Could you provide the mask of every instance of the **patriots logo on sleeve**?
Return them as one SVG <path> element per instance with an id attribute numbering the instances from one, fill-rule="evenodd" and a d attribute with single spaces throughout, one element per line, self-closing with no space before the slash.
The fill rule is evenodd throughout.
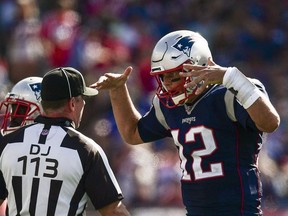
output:
<path id="1" fill-rule="evenodd" d="M 29 86 L 34 93 L 35 96 L 38 101 L 41 97 L 40 92 L 41 94 L 41 83 L 31 83 L 33 84 L 29 84 Z"/>
<path id="2" fill-rule="evenodd" d="M 184 37 L 178 40 L 173 46 L 175 48 L 181 52 L 182 52 L 189 57 L 190 55 L 191 49 L 195 41 L 196 40 L 194 40 L 189 36 L 185 36 L 187 37 Z"/>

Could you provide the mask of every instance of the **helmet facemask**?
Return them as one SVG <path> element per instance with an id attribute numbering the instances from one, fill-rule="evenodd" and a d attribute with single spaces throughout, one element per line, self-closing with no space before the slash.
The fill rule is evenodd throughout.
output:
<path id="1" fill-rule="evenodd" d="M 182 77 L 178 76 L 179 72 L 185 72 L 185 70 L 183 70 L 183 65 L 181 65 L 181 66 L 172 71 L 163 71 L 155 76 L 156 80 L 158 84 L 158 87 L 156 91 L 156 94 L 160 100 L 162 104 L 168 108 L 173 108 L 177 106 L 185 103 L 193 96 L 195 92 L 197 87 L 193 87 L 187 88 L 184 87 L 185 84 L 191 82 L 193 79 L 193 77 Z M 171 74 L 170 79 L 169 77 L 171 83 L 175 82 L 179 82 L 180 83 L 172 88 L 170 86 L 170 88 L 165 85 L 164 78 L 165 74 L 167 75 L 168 73 Z"/>
<path id="2" fill-rule="evenodd" d="M 26 101 L 22 99 L 18 98 L 13 97 L 15 96 L 10 96 L 6 98 L 6 100 L 2 102 L 0 109 L 3 116 L 3 121 L 1 127 L 3 131 L 4 134 L 15 130 L 22 126 L 28 125 L 34 122 L 34 119 L 41 113 L 40 109 L 38 105 L 32 102 Z"/>

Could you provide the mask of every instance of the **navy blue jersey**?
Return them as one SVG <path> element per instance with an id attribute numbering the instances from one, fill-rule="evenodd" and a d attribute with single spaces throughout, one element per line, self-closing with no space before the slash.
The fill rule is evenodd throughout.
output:
<path id="1" fill-rule="evenodd" d="M 221 85 L 214 85 L 202 95 L 192 104 L 187 104 L 170 109 L 163 106 L 159 101 L 157 97 L 154 98 L 153 105 L 148 113 L 143 116 L 138 124 L 139 133 L 144 142 L 148 142 L 167 137 L 173 137 L 175 143 L 178 149 L 180 160 L 180 166 L 183 172 L 181 183 L 183 200 L 189 216 L 208 216 L 232 216 L 240 216 L 261 215 L 260 204 L 262 192 L 257 165 L 257 159 L 262 143 L 262 133 L 258 130 L 245 109 L 237 102 L 233 94 Z"/>
<path id="2" fill-rule="evenodd" d="M 38 117 L 35 124 L 23 127 L 15 131 L 0 138 L 0 199 L 6 197 L 8 192 L 8 201 L 9 215 L 85 215 L 85 209 L 89 197 L 96 210 L 111 203 L 123 199 L 121 190 L 110 167 L 106 156 L 101 147 L 92 140 L 74 129 L 70 121 L 66 119 L 58 118 L 51 118 Z"/>

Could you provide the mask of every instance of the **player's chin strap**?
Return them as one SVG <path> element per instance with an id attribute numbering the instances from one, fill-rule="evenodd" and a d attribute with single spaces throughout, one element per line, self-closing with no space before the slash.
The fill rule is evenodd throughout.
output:
<path id="1" fill-rule="evenodd" d="M 188 99 L 186 99 L 186 101 L 182 101 L 185 99 L 185 93 L 182 93 L 182 94 L 172 97 L 172 99 L 175 105 L 179 105 L 181 103 L 182 104 L 186 102 Z"/>
<path id="2" fill-rule="evenodd" d="M 235 67 L 229 67 L 225 73 L 225 74 L 223 78 L 223 85 L 235 95 L 237 99 L 240 103 L 245 109 L 249 108 L 263 93 L 242 73 Z"/>
<path id="3" fill-rule="evenodd" d="M 188 96 L 190 96 L 195 93 L 196 89 L 197 88 L 202 87 L 200 86 L 204 83 L 203 82 L 202 80 L 200 83 L 195 86 L 184 89 L 186 90 L 186 93 L 183 93 L 179 95 L 175 96 L 172 97 L 172 99 L 175 105 L 183 104 L 187 102 L 189 98 Z M 186 82 L 190 82 L 192 80 L 196 78 L 194 77 L 195 78 L 190 77 L 190 78 L 186 80 Z"/>

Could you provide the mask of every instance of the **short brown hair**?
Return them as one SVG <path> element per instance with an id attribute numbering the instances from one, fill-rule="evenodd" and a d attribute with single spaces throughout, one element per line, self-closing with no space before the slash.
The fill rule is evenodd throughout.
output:
<path id="1" fill-rule="evenodd" d="M 69 99 L 60 99 L 62 100 L 50 101 L 46 101 L 42 100 L 41 103 L 44 113 L 45 112 L 48 110 L 56 110 L 60 108 L 65 106 L 65 105 Z"/>

